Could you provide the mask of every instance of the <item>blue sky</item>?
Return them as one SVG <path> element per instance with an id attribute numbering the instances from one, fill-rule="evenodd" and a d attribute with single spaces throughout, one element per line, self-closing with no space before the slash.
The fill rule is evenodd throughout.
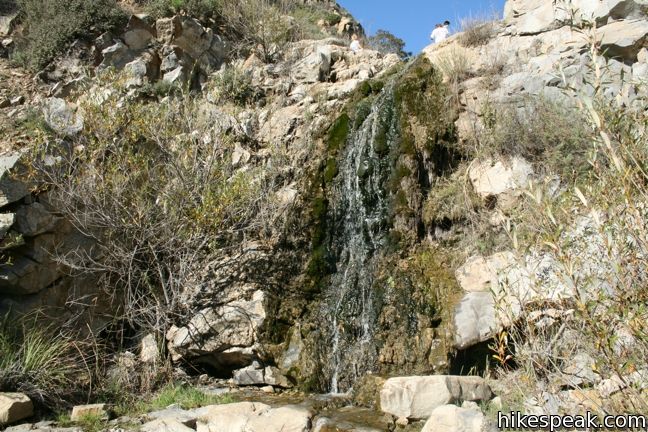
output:
<path id="1" fill-rule="evenodd" d="M 500 17 L 506 0 L 402 0 L 398 1 L 390 0 L 337 0 L 339 4 L 351 12 L 361 23 L 368 34 L 373 34 L 379 29 L 385 29 L 406 41 L 407 45 L 406 49 L 415 54 L 430 43 L 429 36 L 435 23 L 447 20 L 452 21 L 451 31 L 457 31 L 460 18 L 470 16 L 479 16 L 496 13 Z"/>

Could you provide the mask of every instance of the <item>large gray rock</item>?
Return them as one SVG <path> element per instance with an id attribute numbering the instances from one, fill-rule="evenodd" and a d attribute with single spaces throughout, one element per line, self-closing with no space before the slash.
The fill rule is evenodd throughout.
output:
<path id="1" fill-rule="evenodd" d="M 134 60 L 128 63 L 124 66 L 124 70 L 128 77 L 128 79 L 126 83 L 127 87 L 136 87 L 141 86 L 145 83 L 154 81 L 159 77 L 160 59 L 155 51 L 148 51 L 143 53 Z"/>
<path id="2" fill-rule="evenodd" d="M 30 205 L 20 207 L 16 212 L 16 231 L 25 236 L 30 237 L 36 236 L 53 230 L 60 219 L 47 210 L 43 204 L 37 202 Z"/>
<path id="3" fill-rule="evenodd" d="M 454 346 L 458 349 L 464 349 L 480 342 L 490 339 L 501 327 L 496 314 L 495 301 L 491 292 L 471 292 L 466 294 L 455 309 L 453 321 L 454 327 Z"/>
<path id="4" fill-rule="evenodd" d="M 0 265 L 0 293 L 12 295 L 26 295 L 38 293 L 59 279 L 61 275 L 61 270 L 57 264 L 53 263 L 40 263 L 29 257 L 22 256 L 14 259 L 11 263 Z"/>
<path id="5" fill-rule="evenodd" d="M 482 432 L 485 424 L 485 420 L 484 416 L 479 409 L 464 408 L 453 405 L 444 405 L 434 409 L 421 432 Z"/>
<path id="6" fill-rule="evenodd" d="M 77 135 L 83 128 L 83 117 L 77 112 L 75 108 L 68 104 L 65 100 L 58 98 L 50 98 L 45 101 L 43 109 L 45 120 L 52 129 L 62 135 L 71 137 Z"/>
<path id="7" fill-rule="evenodd" d="M 133 50 L 140 50 L 146 48 L 151 40 L 155 38 L 155 29 L 146 21 L 144 16 L 132 15 L 129 20 L 126 30 L 122 36 L 122 38 L 128 47 Z"/>
<path id="8" fill-rule="evenodd" d="M 195 430 L 176 420 L 167 418 L 155 420 L 146 423 L 139 428 L 140 432 L 195 432 Z"/>
<path id="9" fill-rule="evenodd" d="M 259 416 L 252 417 L 246 425 L 245 432 L 309 432 L 313 415 L 311 411 L 304 407 L 292 406 L 285 406 L 278 408 L 272 409 Z"/>
<path id="10" fill-rule="evenodd" d="M 103 69 L 113 67 L 119 70 L 123 69 L 125 65 L 132 61 L 136 56 L 136 52 L 130 50 L 128 46 L 118 40 L 116 43 L 102 50 L 103 61 L 98 68 Z"/>
<path id="11" fill-rule="evenodd" d="M 198 59 L 206 55 L 210 55 L 213 47 L 215 52 L 220 55 L 218 47 L 222 42 L 219 37 L 215 36 L 212 30 L 204 27 L 195 19 L 187 17 L 182 17 L 177 21 L 175 21 L 173 44 L 180 48 L 194 59 Z M 223 59 L 213 58 L 214 63 L 222 62 Z"/>
<path id="12" fill-rule="evenodd" d="M 498 286 L 498 273 L 504 269 L 516 264 L 515 259 L 511 252 L 499 252 L 489 257 L 477 256 L 470 257 L 456 272 L 456 279 L 463 290 L 467 292 L 487 292 Z"/>
<path id="13" fill-rule="evenodd" d="M 616 21 L 598 29 L 596 33 L 597 40 L 600 44 L 601 49 L 610 57 L 619 57 L 624 60 L 633 61 L 637 61 L 637 56 L 648 40 L 648 20 L 628 20 Z"/>
<path id="14" fill-rule="evenodd" d="M 478 160 L 471 163 L 468 174 L 473 187 L 475 191 L 480 197 L 485 198 L 493 196 L 498 198 L 498 203 L 504 203 L 508 206 L 518 194 L 520 190 L 527 185 L 529 180 L 533 174 L 533 169 L 530 163 L 519 157 L 514 157 L 507 160 L 501 160 L 493 161 L 492 159 Z"/>
<path id="15" fill-rule="evenodd" d="M 386 381 L 380 393 L 380 404 L 382 411 L 400 417 L 411 419 L 427 419 L 437 407 L 458 401 L 488 401 L 492 396 L 492 391 L 483 378 L 471 376 L 438 376 L 416 376 L 391 378 Z"/>
<path id="16" fill-rule="evenodd" d="M 265 378 L 264 369 L 255 361 L 254 364 L 248 367 L 237 370 L 233 372 L 233 381 L 238 385 L 244 386 L 255 385 L 261 385 L 265 384 Z"/>
<path id="17" fill-rule="evenodd" d="M 203 309 L 193 317 L 187 325 L 181 328 L 173 327 L 167 332 L 168 347 L 174 360 L 179 360 L 184 357 L 201 357 L 205 360 L 218 362 L 218 358 L 232 348 L 241 348 L 252 347 L 257 340 L 257 332 L 264 323 L 266 316 L 266 294 L 261 291 L 256 291 L 249 300 L 237 300 L 221 307 Z"/>
<path id="18" fill-rule="evenodd" d="M 197 432 L 249 432 L 246 426 L 251 419 L 256 418 L 267 412 L 271 409 L 268 405 L 256 402 L 243 402 L 224 405 L 215 405 L 201 409 L 202 412 L 197 421 Z"/>
<path id="19" fill-rule="evenodd" d="M 259 403 L 245 402 L 211 407 L 197 420 L 197 432 L 309 432 L 313 414 L 306 408 L 295 406 L 288 406 L 272 409 L 267 405 Z"/>
<path id="20" fill-rule="evenodd" d="M 15 22 L 19 12 L 15 12 L 5 15 L 0 15 L 0 36 L 6 36 L 10 34 L 12 30 L 14 22 Z"/>
<path id="21" fill-rule="evenodd" d="M 29 417 L 33 415 L 33 405 L 29 397 L 21 393 L 0 393 L 0 426 L 16 422 Z"/>
<path id="22" fill-rule="evenodd" d="M 29 194 L 29 189 L 26 183 L 20 180 L 16 179 L 16 175 L 21 172 L 20 160 L 23 154 L 16 152 L 1 156 L 0 157 L 0 207 L 4 207 L 6 205 L 17 201 L 23 198 Z"/>

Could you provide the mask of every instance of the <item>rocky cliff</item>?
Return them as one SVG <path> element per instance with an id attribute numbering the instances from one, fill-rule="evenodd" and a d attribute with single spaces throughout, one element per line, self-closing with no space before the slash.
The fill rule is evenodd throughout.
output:
<path id="1" fill-rule="evenodd" d="M 136 13 L 120 31 L 77 42 L 30 80 L 0 59 L 1 74 L 24 88 L 0 84 L 1 119 L 9 125 L 1 169 L 3 257 L 0 279 L 1 313 L 41 310 L 72 328 L 81 324 L 110 341 L 116 331 L 125 342 L 124 350 L 138 350 L 145 339 L 187 373 L 225 379 L 236 385 L 340 393 L 354 389 L 357 403 L 374 405 L 379 387 L 382 410 L 404 421 L 432 418 L 424 430 L 436 430 L 451 417 L 467 431 L 482 425 L 483 415 L 468 402 L 491 399 L 491 390 L 479 379 L 449 377 L 501 367 L 501 388 L 523 376 L 526 385 L 518 402 L 531 412 L 546 412 L 607 407 L 608 397 L 630 387 L 641 392 L 646 381 L 641 364 L 629 351 L 642 352 L 641 330 L 627 324 L 641 319 L 642 292 L 628 288 L 644 278 L 645 207 L 641 197 L 648 57 L 647 4 L 638 0 L 549 1 L 509 0 L 502 21 L 475 23 L 411 60 L 369 50 L 353 54 L 342 37 L 360 29 L 335 4 L 317 25 L 329 36 L 318 40 L 298 40 L 233 55 L 227 38 L 206 22 L 181 14 L 159 19 Z M 597 365 L 617 355 L 633 368 L 603 373 Z M 538 364 L 538 347 L 547 352 L 542 371 L 530 378 L 524 364 Z M 590 327 L 607 321 L 624 340 Z M 606 358 L 597 357 L 591 347 L 607 343 Z M 383 380 L 377 376 L 436 375 Z"/>

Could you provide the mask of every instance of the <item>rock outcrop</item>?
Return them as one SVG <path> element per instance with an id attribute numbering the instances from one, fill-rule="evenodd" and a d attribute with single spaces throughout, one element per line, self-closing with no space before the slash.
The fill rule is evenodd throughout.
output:
<path id="1" fill-rule="evenodd" d="M 430 417 L 436 408 L 459 401 L 488 401 L 493 396 L 490 387 L 481 377 L 469 376 L 438 376 L 401 377 L 388 379 L 380 392 L 380 405 L 382 410 L 397 417 L 402 417 L 410 419 L 426 419 Z"/>

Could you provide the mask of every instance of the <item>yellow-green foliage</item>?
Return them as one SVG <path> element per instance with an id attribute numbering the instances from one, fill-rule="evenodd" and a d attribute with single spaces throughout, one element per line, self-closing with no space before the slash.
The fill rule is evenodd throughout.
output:
<path id="1" fill-rule="evenodd" d="M 578 94 L 580 108 L 577 115 L 545 127 L 563 129 L 569 137 L 589 131 L 584 138 L 593 148 L 588 164 L 589 170 L 583 175 L 574 177 L 562 195 L 556 200 L 539 185 L 529 192 L 527 214 L 513 219 L 509 233 L 514 240 L 513 246 L 522 251 L 532 248 L 543 253 L 556 275 L 551 278 L 574 294 L 572 298 L 559 304 L 535 305 L 538 309 L 558 308 L 549 325 L 539 326 L 537 321 L 526 315 L 511 332 L 512 342 L 515 346 L 515 361 L 528 388 L 554 388 L 567 385 L 578 388 L 580 384 L 561 373 L 566 361 L 578 353 L 587 353 L 592 359 L 590 368 L 602 378 L 622 382 L 633 382 L 632 374 L 643 373 L 648 367 L 648 333 L 646 304 L 648 293 L 646 256 L 648 252 L 647 208 L 648 162 L 648 117 L 645 106 L 625 107 L 599 94 L 593 98 Z M 591 398 L 595 411 L 608 413 L 647 412 L 648 402 L 645 392 L 634 385 L 621 387 L 613 397 Z M 574 229 L 588 219 L 588 229 L 573 236 Z M 517 234 L 521 231 L 527 231 L 525 237 Z M 561 132 L 547 131 L 551 136 Z M 574 131 L 566 131 L 568 124 Z"/>
<path id="2" fill-rule="evenodd" d="M 89 37 L 96 34 L 119 27 L 125 23 L 125 14 L 118 6 L 115 0 L 19 0 L 18 3 L 26 32 L 24 40 L 19 40 L 19 45 L 15 60 L 19 61 L 33 69 L 41 68 L 66 48 L 68 43 L 77 38 Z"/>

